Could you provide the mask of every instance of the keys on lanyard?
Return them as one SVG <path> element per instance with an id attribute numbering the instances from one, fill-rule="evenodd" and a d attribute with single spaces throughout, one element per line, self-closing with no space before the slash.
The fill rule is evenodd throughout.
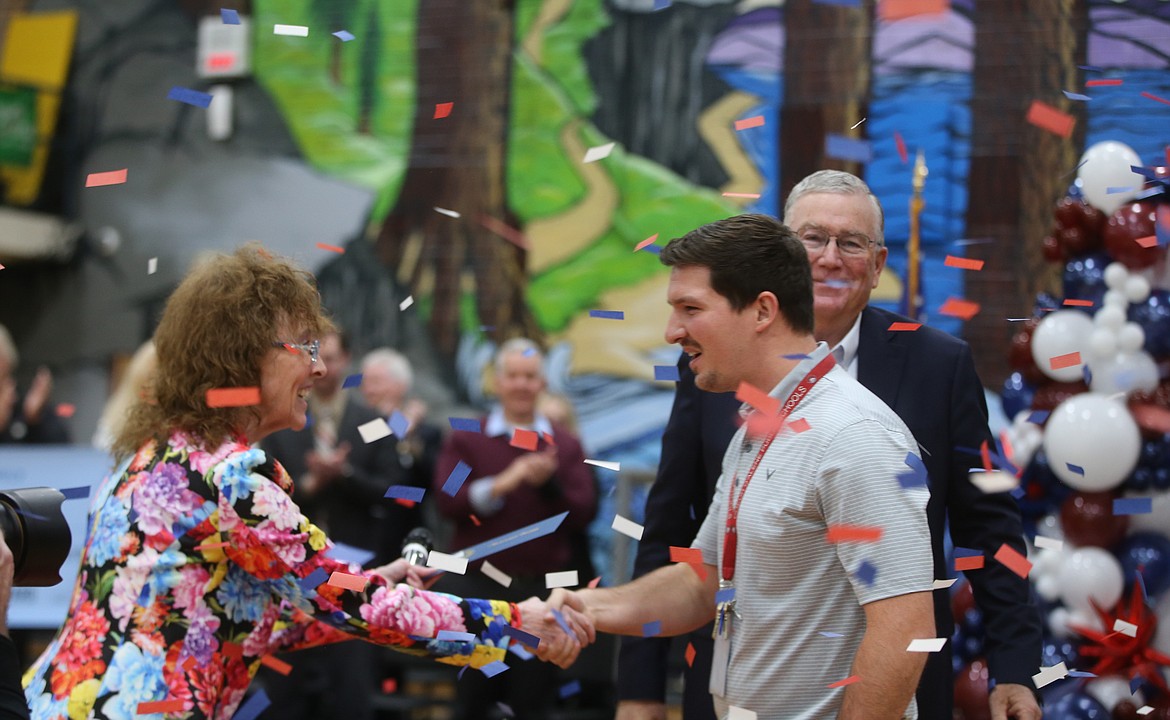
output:
<path id="1" fill-rule="evenodd" d="M 716 594 L 716 621 L 714 627 L 713 637 L 717 638 L 728 639 L 731 633 L 733 619 L 739 616 L 734 606 L 736 605 L 734 584 L 730 581 L 720 579 L 719 590 Z"/>

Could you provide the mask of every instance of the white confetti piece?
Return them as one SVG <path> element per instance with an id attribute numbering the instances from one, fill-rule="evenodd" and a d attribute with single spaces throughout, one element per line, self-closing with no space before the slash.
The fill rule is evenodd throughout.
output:
<path id="1" fill-rule="evenodd" d="M 435 206 L 437 207 L 432 208 L 437 212 L 453 218 L 459 218 L 462 216 L 459 212 Z"/>
<path id="2" fill-rule="evenodd" d="M 584 463 L 614 471 L 620 471 L 620 463 L 589 459 L 585 459 Z"/>
<path id="3" fill-rule="evenodd" d="M 1013 475 L 1002 471 L 995 470 L 991 471 L 977 471 L 969 473 L 970 482 L 983 492 L 988 494 L 1012 491 L 1018 486 L 1019 480 Z"/>
<path id="4" fill-rule="evenodd" d="M 615 515 L 612 525 L 613 529 L 636 540 L 641 540 L 643 535 L 644 530 L 643 526 L 620 515 Z"/>
<path id="5" fill-rule="evenodd" d="M 1064 661 L 1054 666 L 1048 667 L 1041 667 L 1040 672 L 1032 676 L 1033 683 L 1036 688 L 1040 689 L 1051 683 L 1068 676 L 1068 671 Z"/>
<path id="6" fill-rule="evenodd" d="M 1115 619 L 1113 630 L 1127 636 L 1136 638 L 1138 627 L 1137 625 L 1119 619 Z"/>
<path id="7" fill-rule="evenodd" d="M 907 652 L 924 652 L 931 653 L 940 651 L 946 642 L 946 638 L 927 638 L 923 639 L 913 639 L 907 648 Z"/>
<path id="8" fill-rule="evenodd" d="M 605 158 L 610 155 L 616 144 L 614 141 L 610 143 L 590 148 L 586 152 L 583 162 L 588 163 L 594 162 Z"/>
<path id="9" fill-rule="evenodd" d="M 376 419 L 358 426 L 358 430 L 361 435 L 364 443 L 368 444 L 391 435 L 392 431 L 384 418 L 376 418 Z"/>
<path id="10" fill-rule="evenodd" d="M 1034 540 L 1034 544 L 1036 548 L 1060 551 L 1063 549 L 1063 541 L 1058 539 L 1037 535 Z"/>
<path id="11" fill-rule="evenodd" d="M 400 311 L 403 311 L 413 305 L 414 301 L 412 296 L 407 296 L 399 305 Z"/>
<path id="12" fill-rule="evenodd" d="M 148 275 L 154 274 L 157 270 L 157 257 L 153 257 L 148 259 L 147 269 Z"/>
<path id="13" fill-rule="evenodd" d="M 757 713 L 753 711 L 733 706 L 730 706 L 727 720 L 757 720 Z"/>
<path id="14" fill-rule="evenodd" d="M 281 24 L 274 24 L 274 35 L 290 36 L 307 37 L 309 32 L 308 26 L 291 25 Z"/>
<path id="15" fill-rule="evenodd" d="M 428 555 L 427 560 L 427 566 L 462 575 L 466 573 L 468 562 L 467 558 L 463 558 L 432 550 Z"/>
<path id="16" fill-rule="evenodd" d="M 551 589 L 563 587 L 572 587 L 578 585 L 578 572 L 575 570 L 567 571 L 546 573 L 546 588 Z"/>
<path id="17" fill-rule="evenodd" d="M 932 590 L 945 589 L 950 588 L 957 580 L 957 578 L 953 578 L 949 579 L 937 579 L 932 582 Z"/>
<path id="18" fill-rule="evenodd" d="M 504 587 L 510 587 L 512 580 L 510 576 L 497 568 L 489 562 L 485 560 L 480 570 L 487 576 Z"/>

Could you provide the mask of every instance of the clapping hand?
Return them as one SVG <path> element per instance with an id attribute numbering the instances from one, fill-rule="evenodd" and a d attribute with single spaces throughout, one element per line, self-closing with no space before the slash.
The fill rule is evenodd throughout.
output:
<path id="1" fill-rule="evenodd" d="M 437 568 L 414 565 L 401 558 L 385 565 L 368 570 L 381 577 L 391 586 L 404 582 L 414 588 L 419 589 L 428 589 L 439 579 L 443 571 Z"/>
<path id="2" fill-rule="evenodd" d="M 551 662 L 562 668 L 567 668 L 575 662 L 582 648 L 595 640 L 595 633 L 592 622 L 586 615 L 568 606 L 558 609 L 534 596 L 519 604 L 522 622 L 522 630 L 539 637 L 541 641 L 535 652 L 541 660 Z"/>

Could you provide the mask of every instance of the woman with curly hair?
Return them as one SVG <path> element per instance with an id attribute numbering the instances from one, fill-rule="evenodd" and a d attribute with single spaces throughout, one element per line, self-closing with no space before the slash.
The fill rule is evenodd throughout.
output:
<path id="1" fill-rule="evenodd" d="M 328 557 L 331 542 L 301 513 L 291 496 L 292 481 L 280 464 L 252 445 L 271 432 L 306 425 L 306 395 L 326 368 L 318 357 L 319 337 L 329 328 L 312 277 L 254 245 L 215 257 L 193 270 L 171 296 L 155 335 L 157 366 L 149 396 L 134 404 L 113 443 L 121 465 L 95 492 L 73 600 L 64 626 L 23 679 L 33 719 L 133 718 L 227 719 L 235 713 L 253 676 L 268 655 L 357 637 L 450 664 L 480 667 L 504 657 L 510 627 L 542 637 L 537 655 L 563 666 L 572 662 L 592 628 L 566 608 L 575 637 L 564 634 L 543 602 L 534 597 L 520 604 L 459 598 L 423 590 L 423 572 L 401 560 L 368 572 Z"/>

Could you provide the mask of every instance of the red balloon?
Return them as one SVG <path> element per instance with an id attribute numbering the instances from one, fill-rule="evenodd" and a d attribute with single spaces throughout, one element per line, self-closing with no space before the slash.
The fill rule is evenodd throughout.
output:
<path id="1" fill-rule="evenodd" d="M 1009 364 L 1013 370 L 1020 372 L 1031 385 L 1038 385 L 1048 382 L 1049 378 L 1040 371 L 1035 362 L 1031 350 L 1031 340 L 1034 332 L 1040 321 L 1040 318 L 1033 318 L 1024 322 L 1022 326 L 1012 338 L 1009 350 Z"/>
<path id="2" fill-rule="evenodd" d="M 1059 242 L 1055 236 L 1057 230 L 1053 229 L 1052 233 L 1043 238 L 1041 247 L 1044 258 L 1050 262 L 1062 261 L 1063 257 L 1061 247 Z"/>
<path id="3" fill-rule="evenodd" d="M 1058 202 L 1054 214 L 1056 225 L 1055 235 L 1064 259 L 1071 259 L 1099 249 L 1103 246 L 1102 230 L 1105 220 L 1104 213 L 1081 200 L 1067 197 Z"/>
<path id="4" fill-rule="evenodd" d="M 1112 716 L 1113 720 L 1142 720 L 1142 716 L 1137 715 L 1138 706 L 1129 700 L 1122 700 L 1112 709 Z"/>
<path id="5" fill-rule="evenodd" d="M 1038 410 L 1052 411 L 1063 401 L 1075 395 L 1088 391 L 1088 386 L 1082 381 L 1075 382 L 1048 382 L 1038 387 L 1033 397 L 1032 408 Z"/>
<path id="6" fill-rule="evenodd" d="M 1155 264 L 1160 258 L 1165 256 L 1165 248 L 1156 245 L 1148 248 L 1138 244 L 1137 240 L 1155 235 L 1157 205 L 1151 202 L 1136 202 L 1122 206 L 1107 221 L 1104 233 L 1106 250 L 1115 259 L 1131 269 L 1142 269 Z"/>
<path id="7" fill-rule="evenodd" d="M 957 625 L 962 623 L 968 611 L 975 608 L 975 603 L 972 589 L 970 583 L 965 580 L 961 581 L 956 590 L 951 596 L 951 607 L 954 620 Z"/>
<path id="8" fill-rule="evenodd" d="M 962 668 L 955 677 L 954 698 L 954 720 L 990 720 L 991 716 L 988 697 L 988 668 L 983 660 L 977 659 Z"/>
<path id="9" fill-rule="evenodd" d="M 1117 492 L 1077 492 L 1067 497 L 1061 506 L 1060 513 L 1061 525 L 1065 538 L 1078 547 L 1093 546 L 1110 549 L 1117 545 L 1126 535 L 1129 519 L 1128 515 L 1113 515 L 1113 500 L 1119 496 Z"/>
<path id="10" fill-rule="evenodd" d="M 1128 402 L 1129 408 L 1145 439 L 1154 440 L 1160 439 L 1164 434 L 1170 434 L 1170 379 L 1164 380 L 1150 393 L 1135 393 L 1130 397 Z"/>

